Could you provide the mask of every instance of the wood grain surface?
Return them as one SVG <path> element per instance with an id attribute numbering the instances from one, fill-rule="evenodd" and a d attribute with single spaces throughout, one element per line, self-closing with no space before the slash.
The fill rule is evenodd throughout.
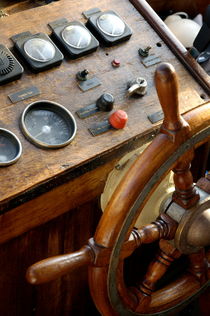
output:
<path id="1" fill-rule="evenodd" d="M 0 176 L 1 185 L 0 190 L 0 206 L 12 200 L 21 202 L 21 195 L 26 192 L 30 198 L 31 189 L 39 191 L 39 186 L 70 172 L 88 162 L 93 161 L 99 164 L 102 156 L 111 151 L 116 151 L 125 143 L 135 142 L 135 138 L 148 133 L 157 128 L 158 124 L 154 125 L 148 120 L 147 116 L 161 109 L 156 94 L 153 78 L 156 65 L 145 69 L 137 52 L 139 47 L 152 46 L 151 53 L 161 57 L 161 61 L 172 63 L 178 73 L 180 86 L 180 104 L 182 113 L 201 104 L 205 95 L 203 89 L 198 85 L 143 18 L 136 10 L 129 1 L 124 0 L 120 2 L 108 0 L 109 1 L 100 1 L 100 10 L 113 9 L 126 21 L 133 31 L 133 35 L 129 41 L 110 48 L 100 47 L 94 54 L 72 61 L 66 57 L 61 66 L 38 74 L 32 74 L 28 68 L 23 64 L 25 71 L 21 79 L 0 87 L 1 102 L 0 107 L 0 126 L 9 129 L 19 137 L 23 146 L 23 155 L 15 165 L 1 169 Z M 107 117 L 107 113 L 100 113 L 87 119 L 82 120 L 75 116 L 78 126 L 78 132 L 73 142 L 66 147 L 58 150 L 49 150 L 39 149 L 25 139 L 20 130 L 19 125 L 21 113 L 29 103 L 42 99 L 46 99 L 60 103 L 70 110 L 73 114 L 80 108 L 93 102 L 104 92 L 110 92 L 115 98 L 115 109 L 122 109 L 128 112 L 128 123 L 124 130 L 109 132 L 94 138 L 90 134 L 87 128 L 97 121 L 101 121 Z M 27 31 L 34 33 L 42 32 L 51 33 L 47 23 L 63 17 L 70 21 L 75 20 L 85 22 L 82 11 L 99 6 L 98 1 L 83 0 L 78 8 L 78 1 L 63 0 L 49 5 L 35 8 L 11 15 L 0 20 L 0 29 L 4 30 L 0 36 L 0 42 L 10 48 L 13 46 L 10 37 L 20 32 Z M 127 81 L 141 75 L 148 81 L 148 93 L 142 98 L 126 98 Z M 102 82 L 101 86 L 84 93 L 79 89 L 75 78 L 76 72 L 88 68 L 91 76 L 97 76 Z M 12 104 L 9 99 L 8 95 L 26 88 L 34 84 L 41 92 L 39 96 Z M 113 68 L 110 62 L 115 58 L 121 59 L 121 67 Z M 161 43 L 161 47 L 157 46 L 156 43 Z"/>
<path id="2" fill-rule="evenodd" d="M 36 261 L 52 256 L 77 250 L 93 235 L 101 214 L 98 204 L 98 198 L 103 190 L 107 175 L 122 155 L 152 138 L 159 126 L 151 124 L 147 116 L 160 110 L 153 79 L 156 66 L 145 69 L 138 54 L 138 47 L 152 46 L 151 52 L 161 57 L 161 61 L 173 63 L 179 76 L 180 92 L 179 96 L 182 113 L 203 103 L 204 92 L 164 43 L 128 0 L 88 0 L 78 1 L 61 0 L 48 5 L 27 10 L 33 1 L 7 1 L 9 6 L 5 11 L 11 15 L 0 19 L 0 43 L 12 48 L 11 36 L 20 32 L 27 31 L 34 33 L 43 32 L 51 34 L 47 23 L 62 17 L 85 22 L 81 11 L 100 6 L 101 10 L 115 9 L 133 29 L 133 35 L 129 41 L 110 48 L 101 47 L 91 55 L 72 61 L 65 57 L 61 66 L 35 75 L 24 65 L 25 70 L 22 79 L 0 87 L 0 127 L 10 128 L 20 139 L 23 146 L 23 155 L 15 165 L 0 169 L 0 228 L 1 232 L 0 239 L 1 270 L 0 279 L 0 315 L 9 316 L 68 316 L 87 315 L 87 310 L 91 315 L 100 316 L 89 296 L 86 267 L 50 283 L 34 287 L 25 281 L 25 270 Z M 55 151 L 39 149 L 27 141 L 22 134 L 19 127 L 21 113 L 29 103 L 41 99 L 47 99 L 58 102 L 65 106 L 74 114 L 77 109 L 93 102 L 104 92 L 111 92 L 115 98 L 115 108 L 126 110 L 129 116 L 128 124 L 124 130 L 112 131 L 94 138 L 89 133 L 87 129 L 91 124 L 107 117 L 107 113 L 100 113 L 82 121 L 75 115 L 78 126 L 78 131 L 75 139 L 69 146 Z M 148 81 L 148 93 L 142 98 L 127 98 L 125 92 L 128 80 L 141 75 Z M 76 72 L 88 68 L 91 76 L 97 76 L 102 82 L 102 86 L 84 93 L 78 88 L 75 78 Z M 38 87 L 41 92 L 40 96 L 12 104 L 7 96 L 32 85 Z M 188 10 L 195 9 L 194 1 L 172 0 L 173 5 L 188 6 Z M 110 62 L 115 58 L 121 59 L 121 67 L 113 69 Z M 158 6 L 161 2 L 163 7 L 170 4 L 167 0 L 162 1 L 150 0 Z M 171 296 L 170 289 L 165 295 L 167 301 Z M 199 8 L 203 8 L 204 1 L 200 1 Z"/>

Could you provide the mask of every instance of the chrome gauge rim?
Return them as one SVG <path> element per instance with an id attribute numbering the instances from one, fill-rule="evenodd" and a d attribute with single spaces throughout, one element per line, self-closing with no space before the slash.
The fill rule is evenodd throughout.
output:
<path id="1" fill-rule="evenodd" d="M 100 30 L 105 34 L 112 37 L 118 37 L 123 35 L 125 30 L 125 24 L 122 20 L 121 18 L 114 14 L 110 13 L 104 13 L 97 18 L 97 25 Z M 107 30 L 103 27 L 103 23 L 105 26 L 105 20 L 107 20 L 107 23 L 113 22 L 111 23 L 112 25 L 110 31 Z"/>
<path id="2" fill-rule="evenodd" d="M 91 41 L 91 36 L 88 30 L 82 26 L 78 25 L 70 25 L 66 27 L 65 27 L 62 32 L 62 37 L 66 44 L 76 49 L 84 49 L 88 47 L 90 45 Z M 72 35 L 72 39 L 71 37 Z"/>
<path id="3" fill-rule="evenodd" d="M 46 100 L 42 100 L 31 103 L 27 106 L 23 112 L 21 118 L 21 128 L 23 133 L 29 141 L 39 147 L 46 148 L 50 148 L 54 149 L 63 147 L 69 144 L 74 138 L 76 134 L 77 127 L 76 122 L 73 116 L 70 111 L 63 106 L 58 103 Z"/>
<path id="4" fill-rule="evenodd" d="M 37 38 L 32 38 L 28 40 L 24 43 L 24 50 L 27 56 L 31 59 L 38 62 L 44 63 L 49 61 L 53 59 L 55 55 L 55 48 L 51 42 L 47 40 L 41 38 L 35 37 Z M 33 51 L 34 47 L 35 49 L 36 44 L 38 44 L 37 49 L 37 51 Z M 36 57 L 32 54 L 36 53 L 37 55 L 37 57 Z"/>
<path id="5" fill-rule="evenodd" d="M 20 157 L 22 153 L 22 146 L 20 141 L 16 135 L 10 131 L 6 129 L 2 128 L 0 128 L 0 167 L 7 166 L 15 163 Z"/>

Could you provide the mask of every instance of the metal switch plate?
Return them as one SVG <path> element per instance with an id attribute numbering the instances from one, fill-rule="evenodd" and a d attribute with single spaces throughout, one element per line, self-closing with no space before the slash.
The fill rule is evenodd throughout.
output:
<path id="1" fill-rule="evenodd" d="M 156 112 L 148 116 L 148 118 L 152 124 L 157 123 L 157 122 L 162 120 L 164 117 L 164 115 L 162 111 L 157 111 L 159 112 Z"/>
<path id="2" fill-rule="evenodd" d="M 32 86 L 27 88 L 11 94 L 9 95 L 8 96 L 12 103 L 16 103 L 16 102 L 24 100 L 34 96 L 36 96 L 40 94 L 40 92 L 38 88 L 34 86 Z"/>
<path id="3" fill-rule="evenodd" d="M 147 57 L 142 59 L 141 61 L 143 65 L 147 68 L 156 64 L 160 63 L 161 61 L 160 57 L 155 55 L 150 55 Z"/>
<path id="4" fill-rule="evenodd" d="M 85 81 L 82 81 L 78 84 L 80 89 L 84 92 L 85 92 L 91 89 L 101 85 L 101 81 L 96 77 L 92 77 L 94 78 L 91 78 Z"/>
<path id="5" fill-rule="evenodd" d="M 105 132 L 111 129 L 112 129 L 114 128 L 110 125 L 108 120 L 106 120 L 101 122 L 100 122 L 89 128 L 88 129 L 92 135 L 92 136 L 96 136 Z"/>
<path id="6" fill-rule="evenodd" d="M 87 106 L 76 111 L 76 113 L 79 117 L 80 118 L 82 119 L 88 117 L 93 114 L 100 111 L 97 107 L 95 103 L 94 103 L 92 104 L 91 104 Z"/>

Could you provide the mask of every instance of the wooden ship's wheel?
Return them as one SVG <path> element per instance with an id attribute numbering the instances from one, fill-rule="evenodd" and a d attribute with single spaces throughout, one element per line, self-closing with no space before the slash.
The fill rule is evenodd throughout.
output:
<path id="1" fill-rule="evenodd" d="M 176 73 L 172 65 L 164 63 L 158 67 L 155 74 L 155 79 L 157 91 L 164 114 L 164 119 L 158 135 L 133 164 L 120 182 L 108 203 L 99 223 L 95 234 L 83 248 L 76 252 L 46 259 L 31 266 L 27 272 L 27 280 L 33 284 L 43 283 L 54 279 L 83 265 L 89 265 L 89 285 L 94 302 L 102 315 L 159 315 L 170 314 L 172 310 L 186 304 L 208 286 L 210 273 L 208 266 L 210 238 L 210 177 L 203 178 L 194 185 L 190 167 L 194 154 L 194 149 L 208 141 L 210 136 L 210 104 L 207 103 L 187 113 L 181 118 L 178 107 L 178 89 Z M 127 287 L 124 274 L 124 262 L 137 248 L 149 243 L 159 242 L 159 251 L 149 265 L 146 273 L 140 282 Z M 146 203 L 158 185 L 171 170 L 174 172 L 174 182 L 175 190 L 170 198 L 166 199 L 160 208 L 158 218 L 152 223 L 137 229 L 135 223 Z M 170 265 L 182 256 L 186 257 L 188 261 L 187 269 L 173 281 L 161 288 L 156 289 L 156 283 L 165 275 Z"/>

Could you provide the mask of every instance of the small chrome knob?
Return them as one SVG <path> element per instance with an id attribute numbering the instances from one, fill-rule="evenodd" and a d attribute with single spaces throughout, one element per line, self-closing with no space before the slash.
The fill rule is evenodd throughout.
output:
<path id="1" fill-rule="evenodd" d="M 146 94 L 147 90 L 147 82 L 144 78 L 140 77 L 137 78 L 129 82 L 128 83 L 128 96 L 133 96 L 131 95 L 136 94 L 142 96 Z"/>

